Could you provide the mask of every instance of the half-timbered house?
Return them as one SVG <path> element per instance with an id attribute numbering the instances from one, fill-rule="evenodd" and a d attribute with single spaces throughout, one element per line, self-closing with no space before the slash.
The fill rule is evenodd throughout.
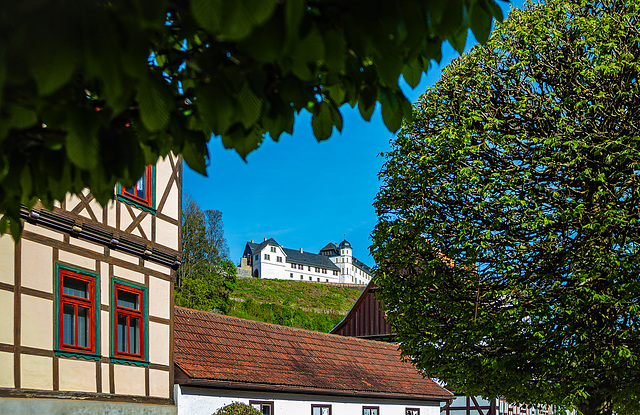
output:
<path id="1" fill-rule="evenodd" d="M 393 332 L 391 326 L 387 323 L 382 304 L 375 296 L 376 287 L 373 279 L 363 291 L 343 320 L 332 329 L 330 333 L 344 336 L 385 341 L 393 341 Z M 467 396 L 460 394 L 456 394 L 454 399 L 441 408 L 441 415 L 553 415 L 553 406 L 544 406 L 530 407 L 512 404 L 500 397 L 489 400 L 484 399 L 478 396 Z"/>
<path id="2" fill-rule="evenodd" d="M 102 208 L 87 190 L 76 196 L 69 196 L 50 211 L 37 204 L 33 210 L 23 210 L 24 232 L 16 244 L 8 234 L 0 238 L 0 309 L 3 317 L 0 321 L 0 413 L 66 413 L 174 414 L 172 357 L 173 285 L 175 268 L 179 265 L 182 163 L 180 157 L 169 155 L 148 168 L 133 188 L 115 188 L 114 201 Z"/>

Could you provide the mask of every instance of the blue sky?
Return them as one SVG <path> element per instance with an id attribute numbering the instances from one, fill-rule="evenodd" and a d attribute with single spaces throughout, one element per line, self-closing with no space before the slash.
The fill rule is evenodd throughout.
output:
<path id="1" fill-rule="evenodd" d="M 251 240 L 258 242 L 271 237 L 285 247 L 293 249 L 303 248 L 306 252 L 317 252 L 329 242 L 339 243 L 345 238 L 351 243 L 356 257 L 370 266 L 374 265 L 370 255 L 371 235 L 377 220 L 372 204 L 379 188 L 378 174 L 385 160 L 378 154 L 388 151 L 393 134 L 385 128 L 378 107 L 370 122 L 363 121 L 357 110 L 346 105 L 341 108 L 344 121 L 342 134 L 335 131 L 329 140 L 317 142 L 312 132 L 310 115 L 303 111 L 295 122 L 293 135 L 282 135 L 277 143 L 267 138 L 259 148 L 248 156 L 246 164 L 234 151 L 224 149 L 218 136 L 211 139 L 208 146 L 211 158 L 207 178 L 194 172 L 185 163 L 183 186 L 203 209 L 216 209 L 221 211 L 231 260 L 237 264 L 247 242 Z M 445 43 L 441 63 L 432 67 L 414 90 L 404 83 L 403 90 L 411 102 L 415 102 L 425 90 L 439 79 L 441 69 L 459 55 Z M 467 50 L 474 44 L 471 34 Z M 515 0 L 514 5 L 521 5 L 523 0 Z"/>

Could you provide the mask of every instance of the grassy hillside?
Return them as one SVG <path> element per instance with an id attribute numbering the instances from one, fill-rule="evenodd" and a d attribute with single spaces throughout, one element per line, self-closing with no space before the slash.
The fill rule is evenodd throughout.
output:
<path id="1" fill-rule="evenodd" d="M 228 314 L 232 316 L 318 331 L 327 332 L 340 322 L 360 295 L 361 291 L 356 289 L 333 285 L 299 281 L 271 280 L 248 278 L 238 278 L 236 287 L 231 295 L 232 301 L 231 308 Z"/>

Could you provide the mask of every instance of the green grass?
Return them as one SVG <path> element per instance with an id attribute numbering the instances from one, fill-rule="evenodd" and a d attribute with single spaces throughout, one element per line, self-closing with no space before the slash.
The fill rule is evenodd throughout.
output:
<path id="1" fill-rule="evenodd" d="M 319 331 L 327 332 L 342 320 L 362 291 L 356 289 L 333 285 L 299 281 L 273 280 L 246 278 L 238 278 L 235 289 L 230 296 L 232 300 L 229 315 L 254 320 Z"/>

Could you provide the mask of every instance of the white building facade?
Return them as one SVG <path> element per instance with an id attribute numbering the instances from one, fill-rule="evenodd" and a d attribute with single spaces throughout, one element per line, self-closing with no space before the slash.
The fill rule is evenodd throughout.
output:
<path id="1" fill-rule="evenodd" d="M 327 244 L 318 254 L 306 252 L 302 249 L 296 250 L 283 247 L 272 238 L 265 238 L 263 242 L 258 244 L 253 241 L 247 242 L 243 255 L 243 259 L 251 269 L 251 275 L 255 278 L 290 280 L 298 280 L 310 282 L 341 283 L 367 285 L 373 276 L 371 268 L 353 256 L 353 250 L 349 242 L 344 240 L 338 245 L 331 243 Z"/>

